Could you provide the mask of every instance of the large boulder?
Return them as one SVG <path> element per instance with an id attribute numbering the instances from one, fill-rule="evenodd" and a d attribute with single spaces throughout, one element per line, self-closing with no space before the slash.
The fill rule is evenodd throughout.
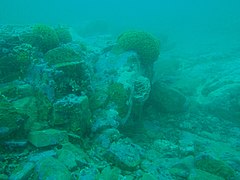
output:
<path id="1" fill-rule="evenodd" d="M 106 156 L 109 161 L 115 164 L 120 168 L 126 170 L 135 170 L 141 162 L 141 147 L 128 141 L 124 139 L 117 142 L 113 142 L 109 148 L 105 156 Z"/>
<path id="2" fill-rule="evenodd" d="M 14 108 L 13 104 L 8 101 L 7 98 L 2 95 L 0 95 L 0 139 L 3 138 L 7 138 L 10 134 L 19 132 L 19 129 L 23 126 L 26 121 L 27 117 L 28 119 L 27 115 L 19 113 L 15 107 Z"/>
<path id="3" fill-rule="evenodd" d="M 85 135 L 88 131 L 90 127 L 91 123 L 91 113 L 89 108 L 89 104 L 88 97 L 86 96 L 78 96 L 71 94 L 57 101 L 53 106 L 53 119 L 50 123 L 55 126 L 60 125 L 65 127 L 65 129 L 70 130 L 80 135 Z"/>
<path id="4" fill-rule="evenodd" d="M 71 174 L 68 170 L 66 166 L 57 159 L 50 157 L 48 157 L 38 162 L 35 169 L 35 175 L 36 179 L 51 179 L 60 180 L 64 179 L 65 180 L 71 180 Z"/>
<path id="5" fill-rule="evenodd" d="M 240 116 L 240 83 L 231 83 L 233 84 L 228 84 L 220 86 L 215 89 L 209 90 L 212 86 L 207 87 L 210 92 L 206 94 L 206 96 L 202 99 L 204 99 L 201 103 L 201 104 L 205 110 L 212 114 L 221 119 L 228 120 L 229 120 L 237 124 L 240 124 L 240 120 L 239 122 Z M 207 88 L 205 88 L 205 91 L 207 91 Z"/>

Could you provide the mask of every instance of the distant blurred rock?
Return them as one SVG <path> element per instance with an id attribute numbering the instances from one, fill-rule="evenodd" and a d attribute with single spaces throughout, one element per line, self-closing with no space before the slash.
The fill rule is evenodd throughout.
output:
<path id="1" fill-rule="evenodd" d="M 170 87 L 168 87 L 164 85 L 159 82 L 155 82 L 152 87 L 151 96 L 151 100 L 156 108 L 161 112 L 170 113 L 180 113 L 186 111 L 186 98 L 182 93 L 177 90 Z"/>
<path id="2" fill-rule="evenodd" d="M 205 97 L 206 101 L 202 104 L 205 110 L 216 116 L 221 119 L 231 120 L 231 121 L 236 123 L 236 124 L 240 125 L 240 120 L 239 122 L 240 114 L 240 83 L 230 83 L 232 84 L 223 85 L 212 91 Z"/>

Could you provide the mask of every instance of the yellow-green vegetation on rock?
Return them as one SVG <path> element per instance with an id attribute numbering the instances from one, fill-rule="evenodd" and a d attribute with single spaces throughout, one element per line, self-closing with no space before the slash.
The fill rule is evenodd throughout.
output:
<path id="1" fill-rule="evenodd" d="M 5 85 L 1 86 L 0 90 L 0 94 L 1 94 L 8 98 L 9 99 L 13 100 L 22 98 L 28 96 L 32 96 L 34 92 L 34 88 L 30 85 L 26 83 L 25 85 L 25 83 L 19 84 L 19 82 L 15 81 L 8 83 Z"/>
<path id="2" fill-rule="evenodd" d="M 209 173 L 208 172 L 197 169 L 195 169 L 190 175 L 188 178 L 188 180 L 224 180 L 224 178 L 217 176 L 213 174 Z"/>
<path id="3" fill-rule="evenodd" d="M 129 107 L 128 106 L 128 102 L 130 94 L 130 92 L 124 88 L 124 85 L 120 83 L 114 83 L 110 85 L 109 84 L 108 90 L 108 94 L 109 102 L 113 102 L 117 107 L 117 111 L 118 111 L 120 117 L 123 118 L 127 115 Z"/>
<path id="4" fill-rule="evenodd" d="M 33 54 L 34 52 L 32 46 L 29 44 L 24 44 L 26 43 L 19 45 L 14 47 L 12 53 L 10 53 L 0 58 L 0 83 L 4 83 L 12 81 L 17 79 L 21 79 L 23 75 L 25 75 L 26 72 L 33 59 L 34 59 Z"/>
<path id="5" fill-rule="evenodd" d="M 51 65 L 55 65 L 60 63 L 71 62 L 81 61 L 81 57 L 83 56 L 82 50 L 78 48 L 78 51 L 75 50 L 68 46 L 63 45 L 63 46 L 58 47 L 48 51 L 45 55 L 45 58 L 47 62 Z"/>
<path id="6" fill-rule="evenodd" d="M 45 157 L 47 158 L 43 158 L 37 163 L 36 168 L 39 170 L 34 172 L 34 179 L 64 179 L 68 180 L 73 178 L 71 178 L 71 174 L 68 170 L 66 166 L 57 159 L 52 157 Z"/>
<path id="7" fill-rule="evenodd" d="M 51 122 L 50 123 L 51 125 L 64 127 L 64 128 L 69 130 L 79 135 L 83 136 L 87 134 L 91 125 L 91 113 L 89 108 L 89 104 L 88 97 L 86 96 L 78 96 L 71 94 L 57 101 L 53 106 L 53 118 Z"/>
<path id="8" fill-rule="evenodd" d="M 62 97 L 70 93 L 74 93 L 79 95 L 82 93 L 81 92 L 85 91 L 88 86 L 90 82 L 90 77 L 89 68 L 85 61 L 84 60 L 84 51 L 82 47 L 82 45 L 69 43 L 70 44 L 65 44 L 61 46 L 48 51 L 45 55 L 45 60 L 57 70 L 62 73 L 55 77 L 55 81 L 57 84 L 55 88 L 56 92 L 55 92 L 57 97 Z"/>
<path id="9" fill-rule="evenodd" d="M 205 156 L 200 159 L 197 159 L 195 163 L 196 168 L 209 173 L 213 174 L 217 176 L 219 176 L 225 179 L 230 179 L 234 177 L 235 176 L 235 172 L 234 171 L 229 165 L 222 161 L 217 159 L 215 159 L 209 156 Z"/>
<path id="10" fill-rule="evenodd" d="M 142 177 L 141 176 L 140 180 L 157 180 L 157 178 L 153 175 L 149 173 L 144 173 Z"/>
<path id="11" fill-rule="evenodd" d="M 22 65 L 20 66 L 28 66 L 30 64 L 34 57 L 33 56 L 33 47 L 29 44 L 24 43 L 18 46 L 15 46 L 13 49 L 13 53 L 16 57 L 16 59 L 19 63 L 20 64 Z"/>
<path id="12" fill-rule="evenodd" d="M 110 180 L 108 179 L 114 180 L 118 180 L 121 175 L 121 170 L 119 168 L 115 167 L 111 168 L 112 167 L 108 166 L 104 168 L 101 172 L 101 173 L 98 178 L 101 179 Z"/>
<path id="13" fill-rule="evenodd" d="M 22 126 L 26 132 L 31 130 L 33 129 L 33 125 L 37 123 L 40 124 L 47 124 L 47 122 L 51 119 L 52 105 L 48 98 L 44 94 L 37 90 L 32 86 L 26 83 L 20 82 L 22 83 L 16 82 L 12 82 L 5 85 L 4 85 L 0 88 L 0 92 L 5 98 L 11 102 L 11 105 L 12 109 L 15 109 L 16 114 L 24 114 L 27 118 L 24 123 L 24 126 Z M 8 110 L 10 105 L 10 104 L 5 101 L 5 105 Z M 13 119 L 9 115 L 9 120 Z"/>
<path id="14" fill-rule="evenodd" d="M 24 116 L 23 114 L 17 112 L 17 109 L 9 102 L 8 102 L 7 98 L 2 95 L 0 95 L 0 138 L 5 137 L 5 135 L 7 135 L 17 130 L 21 126 L 21 122 L 23 123 L 25 119 L 28 116 Z"/>
<path id="15" fill-rule="evenodd" d="M 39 92 L 35 92 L 34 94 L 30 94 L 17 100 L 12 103 L 15 108 L 16 108 L 18 113 L 23 113 L 27 115 L 29 117 L 26 122 L 25 121 L 24 127 L 26 131 L 31 131 L 34 124 L 37 123 L 45 123 L 49 120 L 50 120 L 51 115 L 52 105 L 51 103 L 46 96 Z"/>
<path id="16" fill-rule="evenodd" d="M 84 61 L 80 61 L 82 62 L 67 62 L 55 65 L 55 68 L 62 73 L 61 74 L 61 75 L 55 78 L 55 81 L 57 84 L 55 88 L 55 93 L 56 97 L 62 97 L 68 94 L 75 93 L 73 94 L 81 95 L 81 92 L 86 92 L 89 87 L 90 83 L 90 75 L 88 71 L 89 70 L 88 67 Z"/>
<path id="17" fill-rule="evenodd" d="M 139 56 L 139 58 L 142 64 L 151 64 L 155 61 L 156 61 L 159 55 L 160 51 L 160 44 L 158 40 L 152 35 L 146 32 L 140 31 L 129 31 L 120 35 L 117 41 L 118 45 L 125 51 L 135 51 Z"/>
<path id="18" fill-rule="evenodd" d="M 0 59 L 0 83 L 4 83 L 12 81 L 18 79 L 21 75 L 21 70 L 18 65 L 18 63 L 16 59 L 17 58 L 12 55 L 7 55 L 1 58 Z"/>
<path id="19" fill-rule="evenodd" d="M 94 111 L 100 108 L 104 108 L 107 104 L 107 99 L 108 97 L 107 92 L 106 92 L 103 90 L 96 90 L 96 91 L 90 94 L 89 98 L 89 102 L 91 111 Z"/>
<path id="20" fill-rule="evenodd" d="M 64 43 L 62 44 L 68 43 L 72 41 L 72 37 L 70 33 L 69 28 L 62 26 L 57 26 L 55 29 L 56 32 L 58 36 L 60 43 Z"/>
<path id="21" fill-rule="evenodd" d="M 55 30 L 52 28 L 46 25 L 42 24 L 38 24 L 33 26 L 32 31 L 33 35 L 32 36 L 32 40 L 29 41 L 32 41 L 32 45 L 36 47 L 41 51 L 44 53 L 48 52 L 47 51 L 56 47 L 59 45 L 59 39 L 57 34 Z"/>

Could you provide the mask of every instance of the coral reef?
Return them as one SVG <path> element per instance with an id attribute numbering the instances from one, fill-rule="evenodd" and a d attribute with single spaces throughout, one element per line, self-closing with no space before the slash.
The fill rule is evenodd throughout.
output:
<path id="1" fill-rule="evenodd" d="M 155 37 L 150 34 L 146 32 L 140 31 L 129 31 L 120 35 L 117 41 L 118 45 L 125 51 L 135 51 L 139 56 L 140 62 L 144 65 L 152 64 L 153 62 L 157 60 L 160 52 L 160 46 L 159 42 Z"/>
<path id="2" fill-rule="evenodd" d="M 96 32 L 94 27 L 87 37 L 77 37 L 76 33 L 72 38 L 68 26 L 24 25 L 0 25 L 0 179 L 122 179 L 158 180 L 187 179 L 191 180 L 202 179 L 240 179 L 240 161 L 239 156 L 240 148 L 239 108 L 240 104 L 239 97 L 239 52 L 224 57 L 232 57 L 219 63 L 218 58 L 207 54 L 203 63 L 201 57 L 196 56 L 178 55 L 179 51 L 163 51 L 157 67 L 155 62 L 158 58 L 160 49 L 158 40 L 149 33 L 140 31 L 129 31 L 122 34 L 117 41 L 117 46 L 122 49 L 125 53 L 115 54 L 116 37 L 108 34 L 103 36 L 102 31 Z M 153 81 L 151 74 L 155 71 L 159 71 Z"/>

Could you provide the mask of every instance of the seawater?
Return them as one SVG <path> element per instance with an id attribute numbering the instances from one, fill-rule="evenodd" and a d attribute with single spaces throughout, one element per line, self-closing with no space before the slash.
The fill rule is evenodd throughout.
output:
<path id="1" fill-rule="evenodd" d="M 240 179 L 240 37 L 240 0 L 185 1 L 173 0 L 166 1 L 156 0 L 143 1 L 131 0 L 113 1 L 107 0 L 97 1 L 29 0 L 1 0 L 0 5 L 0 155 L 0 179 L 149 179 Z M 154 53 L 158 54 L 154 60 L 150 58 Z"/>

